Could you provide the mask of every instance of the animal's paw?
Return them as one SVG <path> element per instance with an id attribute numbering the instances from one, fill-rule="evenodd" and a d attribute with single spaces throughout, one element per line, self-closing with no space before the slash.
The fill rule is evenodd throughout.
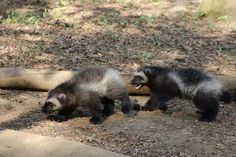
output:
<path id="1" fill-rule="evenodd" d="M 138 111 L 135 111 L 133 110 L 131 111 L 127 114 L 124 115 L 127 117 L 133 117 L 137 115 L 138 113 Z"/>
<path id="2" fill-rule="evenodd" d="M 141 105 L 137 104 L 133 104 L 133 110 L 138 111 L 142 110 L 141 109 Z"/>
<path id="3" fill-rule="evenodd" d="M 111 115 L 115 112 L 112 110 L 106 109 L 105 108 L 102 112 L 105 118 L 106 117 L 112 116 Z"/>
<path id="4" fill-rule="evenodd" d="M 121 109 L 124 114 L 129 114 L 129 113 L 132 108 L 132 104 L 130 103 L 125 103 L 124 105 L 123 103 Z"/>
<path id="5" fill-rule="evenodd" d="M 100 117 L 93 117 L 90 119 L 90 123 L 93 124 L 101 124 L 102 122 L 102 118 Z"/>
<path id="6" fill-rule="evenodd" d="M 168 109 L 167 105 L 160 105 L 158 106 L 159 110 L 166 111 Z"/>
<path id="7" fill-rule="evenodd" d="M 214 119 L 216 118 L 212 117 L 201 116 L 198 120 L 201 122 L 212 122 L 216 120 Z"/>
<path id="8" fill-rule="evenodd" d="M 153 111 L 154 110 L 153 106 L 152 108 L 150 104 L 145 104 L 143 108 L 142 106 L 142 110 L 145 111 Z"/>
<path id="9" fill-rule="evenodd" d="M 69 119 L 64 115 L 49 115 L 47 118 L 50 120 L 59 122 L 66 121 Z"/>

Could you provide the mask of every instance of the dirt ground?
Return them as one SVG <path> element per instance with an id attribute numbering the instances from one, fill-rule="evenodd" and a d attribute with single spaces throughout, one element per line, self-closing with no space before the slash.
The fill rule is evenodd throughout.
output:
<path id="1" fill-rule="evenodd" d="M 75 70 L 87 65 L 96 64 L 109 66 L 130 74 L 137 67 L 145 64 L 158 65 L 167 65 L 173 67 L 192 67 L 206 71 L 212 74 L 230 74 L 235 77 L 236 69 L 236 28 L 233 21 L 220 17 L 211 19 L 199 16 L 197 9 L 199 5 L 199 0 L 132 0 L 71 0 L 67 1 L 39 0 L 1 0 L 0 5 L 0 67 L 18 67 L 59 70 Z M 175 99 L 168 104 L 178 104 L 165 114 L 159 111 L 147 112 L 139 112 L 135 117 L 127 117 L 119 112 L 111 116 L 101 125 L 89 125 L 89 117 L 78 117 L 62 123 L 47 120 L 45 115 L 41 113 L 41 107 L 46 97 L 46 93 L 42 92 L 7 90 L 0 90 L 0 128 L 14 129 L 26 132 L 77 141 L 100 147 L 104 149 L 128 155 L 144 157 L 149 156 L 173 156 L 182 157 L 187 156 L 194 157 L 217 156 L 236 157 L 236 103 L 222 106 L 216 122 L 212 123 L 198 122 L 193 104 L 189 101 Z"/>
<path id="2" fill-rule="evenodd" d="M 126 117 L 120 111 L 110 117 L 102 125 L 93 125 L 89 123 L 90 117 L 86 116 L 82 117 L 77 117 L 65 122 L 54 122 L 46 119 L 46 115 L 42 114 L 40 110 L 47 93 L 37 92 L 15 91 L 7 91 L 3 90 L 0 96 L 0 109 L 1 113 L 0 118 L 0 128 L 4 129 L 7 128 L 42 135 L 66 139 L 73 141 L 78 141 L 122 154 L 133 156 L 170 156 L 183 157 L 185 156 L 196 157 L 215 156 L 236 157 L 236 103 L 225 105 L 221 108 L 216 122 L 210 123 L 198 122 L 196 113 L 192 103 L 188 101 L 178 100 L 171 101 L 170 104 L 177 104 L 177 106 L 170 109 L 167 113 L 163 113 L 157 110 L 152 112 L 141 111 L 135 117 Z"/>

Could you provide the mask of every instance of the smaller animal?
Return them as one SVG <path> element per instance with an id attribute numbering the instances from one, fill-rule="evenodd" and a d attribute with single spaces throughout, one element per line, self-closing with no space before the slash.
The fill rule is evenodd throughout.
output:
<path id="1" fill-rule="evenodd" d="M 114 100 L 121 100 L 121 109 L 123 113 L 128 114 L 132 107 L 125 84 L 118 71 L 113 69 L 101 66 L 93 66 L 91 67 L 87 67 L 78 71 L 71 79 L 59 85 L 53 89 L 48 92 L 48 96 L 42 108 L 42 112 L 49 114 L 58 111 L 58 115 L 51 115 L 47 118 L 57 121 L 63 121 L 68 119 L 75 109 L 79 107 L 88 108 L 92 116 L 90 120 L 91 123 L 97 124 L 101 123 L 104 119 L 112 114 L 114 109 Z"/>
<path id="2" fill-rule="evenodd" d="M 144 106 L 142 110 L 152 110 L 156 108 L 156 107 L 164 111 L 168 108 L 166 104 L 167 101 L 175 97 L 183 98 L 192 100 L 198 109 L 197 113 L 201 115 L 199 119 L 201 121 L 206 121 L 211 122 L 215 120 L 219 110 L 219 100 L 222 100 L 226 103 L 230 103 L 231 99 L 231 96 L 228 91 L 224 90 L 222 85 L 220 82 L 201 71 L 195 69 L 187 68 L 173 68 L 154 66 L 145 66 L 137 69 L 132 76 L 130 80 L 130 84 L 135 85 L 137 90 L 145 86 L 149 87 L 151 93 L 151 97 Z"/>

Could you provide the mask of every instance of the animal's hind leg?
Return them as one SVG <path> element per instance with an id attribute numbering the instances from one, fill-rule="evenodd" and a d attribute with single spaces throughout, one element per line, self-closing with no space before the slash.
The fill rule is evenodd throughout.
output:
<path id="1" fill-rule="evenodd" d="M 149 100 L 148 100 L 144 106 L 143 108 L 142 106 L 142 110 L 147 111 L 153 111 L 157 105 L 158 104 L 157 97 L 156 96 L 152 95 Z"/>
<path id="2" fill-rule="evenodd" d="M 105 115 L 103 116 L 107 116 L 107 117 L 113 114 L 114 112 L 114 100 L 110 99 L 106 97 L 102 97 L 104 98 L 101 98 L 101 102 L 104 106 L 103 111 L 102 109 L 102 113 Z"/>
<path id="3" fill-rule="evenodd" d="M 124 114 L 129 114 L 131 109 L 132 109 L 132 105 L 127 91 L 125 93 L 124 91 L 121 95 L 121 99 L 120 97 L 121 103 L 121 109 Z"/>
<path id="4" fill-rule="evenodd" d="M 89 102 L 88 102 L 90 110 L 92 117 L 90 120 L 91 123 L 94 124 L 100 124 L 102 123 L 104 119 L 102 115 L 102 111 L 101 106 L 104 105 L 100 102 L 100 98 L 98 96 L 94 96 L 92 97 L 91 98 Z"/>
<path id="5" fill-rule="evenodd" d="M 215 120 L 219 110 L 219 105 L 218 100 L 214 97 L 209 95 L 203 94 L 199 95 L 198 95 L 193 99 L 195 100 L 193 100 L 197 108 L 198 108 L 202 111 L 198 114 L 201 114 L 201 118 L 200 116 L 199 121 L 206 121 L 211 122 Z"/>
<path id="6" fill-rule="evenodd" d="M 117 83 L 116 88 L 112 88 L 108 89 L 107 94 L 108 92 L 107 97 L 110 99 L 115 100 L 119 100 L 117 99 L 121 100 L 121 109 L 124 114 L 129 114 L 132 107 L 132 105 L 129 97 L 128 92 L 126 88 L 122 86 L 121 88 L 119 83 L 118 85 Z M 115 86 L 114 84 L 113 86 Z"/>

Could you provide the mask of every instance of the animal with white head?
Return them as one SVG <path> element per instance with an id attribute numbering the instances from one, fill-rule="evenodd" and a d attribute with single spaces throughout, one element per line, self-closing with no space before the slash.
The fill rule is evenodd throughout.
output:
<path id="1" fill-rule="evenodd" d="M 230 103 L 231 97 L 229 93 L 225 90 L 220 82 L 201 71 L 196 69 L 188 68 L 173 68 L 154 66 L 145 66 L 137 69 L 132 76 L 130 80 L 130 84 L 134 85 L 137 90 L 145 86 L 149 88 L 151 92 L 151 97 L 144 106 L 142 110 L 152 110 L 157 107 L 161 110 L 167 110 L 168 108 L 166 102 L 175 97 L 183 98 L 192 100 L 197 108 L 199 109 L 198 113 L 202 114 L 199 119 L 201 121 L 206 121 L 210 122 L 215 120 L 219 110 L 219 99 L 226 103 Z"/>

